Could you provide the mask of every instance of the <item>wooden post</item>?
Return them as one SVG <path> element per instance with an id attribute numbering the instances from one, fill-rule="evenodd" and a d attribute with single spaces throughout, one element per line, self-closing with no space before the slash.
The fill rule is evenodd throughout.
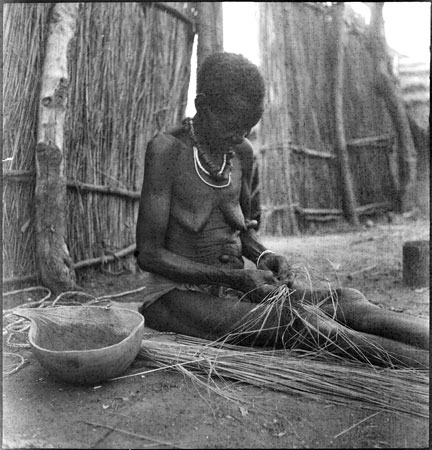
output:
<path id="1" fill-rule="evenodd" d="M 42 283 L 54 293 L 76 289 L 75 273 L 65 240 L 66 234 L 66 188 L 65 165 L 63 149 L 63 134 L 69 82 L 67 66 L 67 52 L 69 44 L 75 32 L 79 5 L 78 3 L 58 3 L 53 6 L 42 75 L 36 153 L 36 168 L 35 207 L 37 265 Z"/>
<path id="2" fill-rule="evenodd" d="M 416 176 L 416 153 L 405 106 L 403 100 L 401 91 L 390 69 L 391 64 L 388 56 L 384 30 L 383 10 L 384 2 L 373 2 L 368 4 L 371 10 L 371 18 L 369 30 L 369 46 L 376 65 L 377 75 L 376 89 L 378 94 L 383 98 L 390 113 L 399 142 L 398 164 L 400 187 L 396 206 L 400 213 L 411 209 L 414 203 L 414 192 Z"/>
<path id="3" fill-rule="evenodd" d="M 412 287 L 423 287 L 429 285 L 429 241 L 425 240 L 415 241 L 405 242 L 403 246 L 403 281 L 405 285 Z"/>
<path id="4" fill-rule="evenodd" d="M 199 68 L 205 58 L 211 54 L 214 53 L 223 51 L 223 25 L 222 2 L 197 2 L 197 32 L 198 36 L 197 55 L 197 65 Z"/>
<path id="5" fill-rule="evenodd" d="M 343 193 L 343 209 L 346 219 L 353 225 L 358 226 L 359 222 L 355 207 L 355 197 L 353 188 L 347 148 L 343 115 L 344 62 L 344 44 L 345 38 L 344 9 L 345 6 L 343 2 L 339 2 L 334 5 L 335 49 L 334 85 L 333 97 L 334 95 L 336 147 L 338 157 Z"/>

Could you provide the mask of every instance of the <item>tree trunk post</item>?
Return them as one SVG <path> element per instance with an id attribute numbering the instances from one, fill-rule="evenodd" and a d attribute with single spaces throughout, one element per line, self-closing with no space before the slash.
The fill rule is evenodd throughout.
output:
<path id="1" fill-rule="evenodd" d="M 424 287 L 429 285 L 429 254 L 430 250 L 429 241 L 425 240 L 420 240 L 418 241 L 413 241 L 405 242 L 403 246 L 403 281 L 405 285 L 416 288 Z"/>
<path id="2" fill-rule="evenodd" d="M 44 64 L 42 73 L 36 153 L 36 168 L 35 207 L 37 265 L 42 283 L 54 293 L 76 289 L 76 281 L 73 266 L 65 240 L 66 234 L 66 183 L 63 144 L 64 121 L 66 110 L 69 80 L 67 66 L 67 53 L 69 44 L 75 33 L 79 3 L 58 3 L 53 6 L 49 29 Z"/>
<path id="3" fill-rule="evenodd" d="M 349 162 L 345 132 L 343 113 L 344 70 L 344 47 L 345 35 L 344 12 L 345 6 L 343 2 L 338 2 L 334 7 L 335 47 L 335 61 L 333 90 L 335 114 L 335 120 L 336 148 L 337 152 L 343 192 L 343 209 L 345 217 L 352 225 L 358 226 L 359 222 L 355 207 L 355 199 Z"/>
<path id="4" fill-rule="evenodd" d="M 197 66 L 200 67 L 205 58 L 211 54 L 223 51 L 223 19 L 222 2 L 197 2 L 197 32 L 198 36 L 197 55 Z"/>
<path id="5" fill-rule="evenodd" d="M 372 55 L 375 60 L 377 75 L 377 92 L 384 100 L 391 116 L 399 140 L 398 167 L 399 174 L 400 190 L 397 194 L 397 208 L 399 212 L 404 212 L 410 210 L 414 203 L 414 193 L 416 177 L 416 153 L 405 106 L 403 100 L 401 91 L 394 77 L 390 68 L 391 65 L 387 51 L 387 46 L 385 38 L 383 14 L 384 2 L 367 3 L 371 10 L 371 18 L 369 30 L 369 43 Z"/>

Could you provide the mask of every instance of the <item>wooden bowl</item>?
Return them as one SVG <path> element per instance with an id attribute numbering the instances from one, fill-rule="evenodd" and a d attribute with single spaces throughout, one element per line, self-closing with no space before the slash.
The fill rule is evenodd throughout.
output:
<path id="1" fill-rule="evenodd" d="M 128 309 L 91 306 L 64 306 L 52 308 L 18 308 L 13 313 L 31 320 L 29 340 L 33 354 L 40 363 L 53 375 L 64 381 L 75 384 L 94 384 L 117 376 L 126 370 L 136 357 L 140 348 L 144 330 L 144 317 L 139 313 Z"/>

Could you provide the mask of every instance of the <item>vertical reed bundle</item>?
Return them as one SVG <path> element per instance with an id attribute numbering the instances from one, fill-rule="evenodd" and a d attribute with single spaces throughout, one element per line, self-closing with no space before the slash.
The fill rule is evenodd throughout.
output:
<path id="1" fill-rule="evenodd" d="M 71 83 L 65 129 L 66 172 L 69 183 L 74 181 L 139 191 L 143 180 L 145 147 L 148 140 L 160 129 L 180 121 L 186 106 L 193 38 L 193 30 L 189 24 L 151 4 L 121 3 L 90 3 L 82 5 L 77 36 L 69 55 Z M 34 154 L 36 135 L 39 89 L 50 4 L 13 4 L 5 6 L 4 25 L 4 143 L 4 157 L 3 170 L 26 172 L 24 177 L 8 177 L 3 194 L 3 256 L 5 264 L 4 278 L 37 273 L 34 257 L 35 251 L 34 232 Z M 67 243 L 73 260 L 78 261 L 100 256 L 129 246 L 134 240 L 137 205 L 135 200 L 73 190 L 69 190 Z M 181 9 L 189 5 L 177 1 L 172 7 Z"/>
<path id="2" fill-rule="evenodd" d="M 300 223 L 293 213 L 293 204 L 299 204 L 302 208 L 323 209 L 341 209 L 342 202 L 335 159 L 293 151 L 293 146 L 312 149 L 319 153 L 334 153 L 335 139 L 334 111 L 331 96 L 333 82 L 334 50 L 333 20 L 328 6 L 317 7 L 310 3 L 260 3 L 261 69 L 267 85 L 267 101 L 260 128 L 261 156 L 262 204 L 267 213 L 263 225 L 263 231 L 272 234 L 295 234 Z M 375 91 L 375 68 L 364 30 L 355 23 L 350 21 L 345 51 L 343 107 L 347 140 L 368 136 L 394 135 L 395 131 L 386 107 Z M 389 159 L 387 150 L 366 145 L 366 150 L 350 148 L 350 169 L 357 172 L 355 186 L 358 206 L 392 199 L 393 189 L 390 179 L 396 163 L 393 156 Z"/>
<path id="3" fill-rule="evenodd" d="M 267 102 L 262 122 L 260 139 L 267 150 L 262 155 L 264 169 L 261 174 L 261 180 L 274 180 L 273 185 L 263 182 L 263 203 L 271 210 L 279 204 L 289 206 L 272 216 L 264 226 L 264 230 L 272 234 L 291 234 L 296 232 L 297 222 L 292 206 L 298 199 L 307 196 L 302 206 L 313 207 L 322 207 L 322 198 L 330 192 L 322 186 L 329 185 L 324 173 L 331 161 L 317 159 L 309 160 L 306 156 L 295 160 L 290 144 L 321 150 L 330 150 L 333 142 L 333 118 L 329 85 L 331 74 L 329 66 L 326 16 L 320 10 L 293 3 L 262 3 L 260 11 L 261 52 L 262 70 L 268 88 Z M 329 208 L 337 206 L 334 194 L 325 198 L 325 206 Z M 311 182 L 317 173 L 321 182 Z"/>
<path id="4" fill-rule="evenodd" d="M 354 139 L 360 136 L 390 136 L 395 134 L 390 115 L 382 98 L 378 96 L 374 85 L 376 81 L 376 70 L 365 33 L 351 31 L 345 53 L 345 66 L 344 107 L 345 127 L 347 139 Z M 351 170 L 355 179 L 354 185 L 356 189 L 357 203 L 363 205 L 370 203 L 394 200 L 394 191 L 392 179 L 392 172 L 396 173 L 398 141 L 394 140 L 393 145 L 390 140 L 386 145 L 366 145 L 349 149 L 350 163 Z"/>
<path id="5" fill-rule="evenodd" d="M 3 81 L 3 171 L 34 171 L 34 155 L 36 144 L 36 132 L 38 112 L 38 100 L 44 53 L 44 44 L 46 36 L 46 26 L 51 4 L 28 3 L 5 4 L 3 22 L 4 30 Z M 23 182 L 8 180 L 4 183 L 3 196 L 3 276 L 6 278 L 35 272 L 34 185 L 34 178 L 30 177 Z"/>
<path id="6" fill-rule="evenodd" d="M 67 168 L 67 178 L 85 183 L 139 191 L 143 178 L 145 145 L 155 133 L 169 124 L 176 124 L 184 114 L 189 78 L 193 36 L 186 24 L 148 4 L 142 7 L 135 3 L 91 3 L 83 5 L 82 20 L 78 30 L 75 53 L 71 57 L 72 64 L 71 71 L 72 86 L 67 122 L 68 131 L 66 143 L 68 161 Z M 97 193 L 71 190 L 68 194 L 70 207 L 68 213 L 68 240 L 72 257 L 76 261 L 100 256 L 104 253 L 118 250 L 134 243 L 137 206 L 136 201 L 115 196 L 104 196 Z"/>

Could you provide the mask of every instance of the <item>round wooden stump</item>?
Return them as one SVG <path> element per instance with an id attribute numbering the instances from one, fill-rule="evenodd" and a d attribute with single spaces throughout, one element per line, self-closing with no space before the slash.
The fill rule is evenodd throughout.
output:
<path id="1" fill-rule="evenodd" d="M 403 244 L 403 281 L 405 285 L 412 287 L 424 287 L 429 285 L 429 240 L 420 240 L 418 241 L 410 241 Z"/>

